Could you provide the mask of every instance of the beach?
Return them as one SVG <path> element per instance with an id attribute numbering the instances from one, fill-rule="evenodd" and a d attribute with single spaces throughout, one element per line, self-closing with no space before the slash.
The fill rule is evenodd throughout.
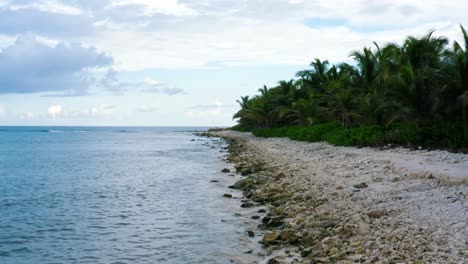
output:
<path id="1" fill-rule="evenodd" d="M 336 263 L 463 263 L 468 257 L 468 155 L 440 151 L 412 150 L 401 148 L 364 148 L 338 147 L 325 143 L 307 143 L 281 138 L 257 138 L 248 133 L 229 131 L 217 131 L 209 134 L 229 140 L 229 153 L 226 158 L 244 178 L 230 187 L 243 190 L 244 194 L 243 207 L 254 208 L 259 205 L 266 206 L 268 213 L 258 218 L 259 226 L 252 239 L 261 242 L 269 255 L 265 263 Z"/>

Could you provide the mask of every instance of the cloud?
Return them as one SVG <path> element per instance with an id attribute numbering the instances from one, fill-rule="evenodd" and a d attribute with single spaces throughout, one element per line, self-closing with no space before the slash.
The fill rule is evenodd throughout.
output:
<path id="1" fill-rule="evenodd" d="M 0 6 L 0 16 L 1 20 L 0 27 L 0 33 L 14 35 L 32 32 L 39 34 L 56 37 L 74 37 L 82 35 L 89 35 L 93 33 L 95 29 L 92 18 L 84 14 L 79 9 L 61 4 L 57 2 L 54 3 L 40 2 L 20 5 Z"/>
<path id="2" fill-rule="evenodd" d="M 49 106 L 47 110 L 47 113 L 50 118 L 55 118 L 60 116 L 63 112 L 63 107 L 60 105 L 51 105 L 53 106 Z"/>
<path id="3" fill-rule="evenodd" d="M 47 117 L 52 119 L 65 118 L 82 118 L 99 117 L 108 116 L 113 114 L 116 107 L 117 106 L 105 104 L 99 104 L 101 105 L 93 106 L 88 108 L 82 109 L 71 109 L 61 105 L 52 105 L 48 107 L 47 112 Z M 40 117 L 40 115 L 31 115 L 28 119 L 35 117 Z"/>
<path id="4" fill-rule="evenodd" d="M 315 57 L 325 58 L 335 62 L 346 61 L 350 52 L 365 45 L 371 45 L 374 40 L 385 42 L 401 41 L 407 34 L 421 34 L 435 26 L 438 34 L 444 34 L 451 38 L 459 36 L 458 23 L 468 23 L 466 15 L 460 11 L 468 9 L 468 2 L 459 0 L 449 2 L 445 1 L 363 0 L 350 1 L 342 0 L 312 1 L 288 0 L 272 0 L 267 2 L 258 0 L 245 1 L 223 0 L 187 0 L 182 2 L 186 7 L 196 11 L 197 15 L 180 17 L 153 15 L 131 16 L 126 22 L 110 15 L 109 21 L 119 21 L 118 27 L 110 31 L 104 30 L 95 40 L 102 46 L 109 47 L 118 61 L 117 70 L 140 70 L 150 68 L 207 68 L 212 66 L 212 62 L 219 62 L 217 67 L 272 64 L 306 65 Z M 139 39 L 128 45 L 122 44 L 128 39 Z M 455 28 L 456 34 L 452 34 Z"/>
<path id="5" fill-rule="evenodd" d="M 157 108 L 152 106 L 140 106 L 142 107 L 138 107 L 135 109 L 139 112 L 146 113 L 153 113 L 157 111 Z"/>
<path id="6" fill-rule="evenodd" d="M 37 116 L 32 112 L 26 112 L 21 114 L 17 117 L 21 120 L 28 120 L 33 119 Z"/>
<path id="7" fill-rule="evenodd" d="M 94 107 L 91 108 L 87 111 L 90 116 L 102 116 L 111 115 L 116 107 L 112 105 L 101 104 L 101 105 Z"/>
<path id="8" fill-rule="evenodd" d="M 189 107 L 187 113 L 186 111 L 187 116 L 193 117 L 197 117 L 218 116 L 222 116 L 227 115 L 225 114 L 231 115 L 230 113 L 226 113 L 225 109 L 229 108 L 233 108 L 235 106 L 231 105 L 226 105 L 219 99 L 215 99 L 214 103 L 212 104 L 200 105 L 196 105 Z"/>
<path id="9" fill-rule="evenodd" d="M 112 51 L 117 62 L 115 66 L 117 70 L 142 70 L 150 68 L 210 68 L 214 62 L 218 62 L 216 67 L 271 64 L 307 65 L 314 57 L 326 58 L 334 62 L 345 61 L 352 50 L 360 48 L 364 45 L 371 45 L 374 40 L 386 42 L 399 41 L 408 34 L 421 34 L 421 30 L 426 31 L 434 27 L 451 38 L 461 35 L 456 24 L 468 22 L 464 10 L 468 9 L 468 2 L 460 0 L 447 1 L 395 0 L 319 0 L 315 1 L 293 0 L 272 0 L 267 2 L 259 0 L 240 1 L 232 0 L 108 0 L 96 1 L 52 0 L 42 1 L 10 1 L 2 7 L 0 30 L 11 34 L 34 32 L 48 36 L 56 36 L 85 37 L 88 42 Z M 165 90 L 170 94 L 177 90 Z"/>
<path id="10" fill-rule="evenodd" d="M 141 6 L 143 10 L 145 15 L 150 16 L 154 14 L 160 14 L 176 16 L 191 16 L 199 14 L 195 10 L 188 7 L 184 4 L 180 3 L 180 1 L 176 0 L 113 0 L 111 3 L 110 8 L 114 7 L 131 6 Z"/>
<path id="11" fill-rule="evenodd" d="M 121 81 L 119 77 L 119 72 L 113 69 L 109 69 L 106 74 L 104 78 L 100 81 L 99 85 L 104 88 L 108 90 L 117 94 L 122 94 L 128 91 L 138 91 L 146 93 L 153 93 L 164 94 L 172 96 L 173 95 L 182 94 L 187 93 L 182 89 L 168 86 L 168 85 L 153 79 L 149 77 L 144 78 L 142 81 L 130 82 Z"/>
<path id="12" fill-rule="evenodd" d="M 197 105 L 191 106 L 190 109 L 205 110 L 209 110 L 221 108 L 228 108 L 235 107 L 232 105 L 226 105 L 219 99 L 215 99 L 214 103 L 213 104 Z"/>
<path id="13" fill-rule="evenodd" d="M 5 113 L 6 112 L 5 107 L 0 104 L 0 117 L 4 115 Z"/>
<path id="14" fill-rule="evenodd" d="M 33 35 L 24 35 L 17 38 L 14 44 L 3 49 L 0 54 L 0 94 L 11 93 L 27 93 L 56 92 L 55 96 L 71 96 L 87 94 L 90 87 L 94 81 L 93 76 L 88 72 L 92 69 L 107 66 L 113 64 L 113 59 L 109 54 L 99 51 L 93 47 L 85 47 L 79 44 L 73 43 L 72 44 L 61 42 L 53 46 L 47 45 L 40 41 Z"/>

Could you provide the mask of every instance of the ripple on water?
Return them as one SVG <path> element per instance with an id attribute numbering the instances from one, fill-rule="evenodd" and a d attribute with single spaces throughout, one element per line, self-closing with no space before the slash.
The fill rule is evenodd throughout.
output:
<path id="1" fill-rule="evenodd" d="M 2 164 L 0 175 L 0 264 L 91 263 L 138 264 L 151 263 L 228 263 L 231 258 L 218 252 L 230 252 L 244 235 L 235 233 L 243 220 L 233 218 L 229 203 L 237 202 L 219 198 L 225 190 L 213 188 L 210 180 L 220 176 L 218 172 L 226 165 L 221 163 L 219 150 L 203 146 L 209 139 L 191 142 L 193 135 L 186 133 L 145 132 L 135 133 L 117 133 L 115 129 L 111 131 L 86 129 L 87 133 L 70 133 L 64 128 L 62 133 L 2 133 L 0 143 L 0 160 Z M 229 220 L 223 223 L 220 219 Z"/>

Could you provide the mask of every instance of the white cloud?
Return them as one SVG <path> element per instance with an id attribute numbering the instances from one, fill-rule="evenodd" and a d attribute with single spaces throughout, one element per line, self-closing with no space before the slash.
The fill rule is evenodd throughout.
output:
<path id="1" fill-rule="evenodd" d="M 52 105 L 48 107 L 47 112 L 47 117 L 49 118 L 56 119 L 61 118 L 59 119 L 74 118 L 90 118 L 110 116 L 114 113 L 116 106 L 107 104 L 99 104 L 101 105 L 94 106 L 87 108 L 79 109 L 75 109 L 67 107 L 60 105 Z M 35 117 L 42 117 L 37 115 L 31 115 L 30 118 Z"/>
<path id="2" fill-rule="evenodd" d="M 153 113 L 157 111 L 157 108 L 153 106 L 139 106 L 141 107 L 137 107 L 136 109 L 138 112 L 147 113 Z"/>
<path id="3" fill-rule="evenodd" d="M 106 74 L 104 78 L 100 82 L 100 86 L 110 91 L 121 95 L 125 92 L 130 90 L 143 92 L 146 93 L 154 93 L 170 95 L 183 94 L 186 92 L 183 89 L 175 87 L 171 87 L 168 85 L 150 77 L 145 77 L 142 81 L 130 82 L 121 81 L 119 77 L 119 72 L 113 69 L 109 69 Z"/>
<path id="4" fill-rule="evenodd" d="M 139 5 L 144 7 L 144 14 L 150 16 L 154 14 L 160 14 L 176 16 L 191 16 L 199 14 L 194 10 L 181 3 L 177 0 L 113 0 L 110 7 L 117 7 L 133 5 Z"/>
<path id="5" fill-rule="evenodd" d="M 70 15 L 78 15 L 83 14 L 83 11 L 73 6 L 64 4 L 63 2 L 52 0 L 44 0 L 40 1 L 36 1 L 24 4 L 9 4 L 9 5 L 4 3 L 4 6 L 8 6 L 8 8 L 15 11 L 25 9 L 36 9 L 45 12 L 56 13 Z"/>
<path id="6" fill-rule="evenodd" d="M 4 116 L 6 111 L 5 108 L 5 107 L 0 104 L 0 117 Z"/>
<path id="7" fill-rule="evenodd" d="M 115 108 L 115 106 L 111 105 L 101 104 L 101 105 L 94 107 L 90 108 L 88 111 L 89 115 L 94 116 L 104 116 L 111 115 L 113 112 Z"/>
<path id="8" fill-rule="evenodd" d="M 56 118 L 60 116 L 61 116 L 63 110 L 63 106 L 59 105 L 51 105 L 53 106 L 49 106 L 47 110 L 47 113 L 50 118 Z"/>
<path id="9" fill-rule="evenodd" d="M 190 107 L 186 113 L 187 116 L 192 117 L 217 117 L 222 116 L 231 115 L 230 110 L 229 113 L 225 110 L 228 108 L 232 108 L 235 106 L 229 105 L 225 105 L 220 99 L 216 98 L 212 104 L 202 105 L 197 105 Z"/>
<path id="10" fill-rule="evenodd" d="M 37 116 L 32 112 L 25 112 L 27 113 L 23 113 L 19 115 L 19 119 L 22 120 L 28 120 L 33 119 Z"/>
<path id="11" fill-rule="evenodd" d="M 5 93 L 24 93 L 57 92 L 62 96 L 83 95 L 87 94 L 90 87 L 93 83 L 93 76 L 88 73 L 90 69 L 102 67 L 112 64 L 113 60 L 111 56 L 104 52 L 100 52 L 93 47 L 85 47 L 81 44 L 73 43 L 59 42 L 54 45 L 51 40 L 46 43 L 42 42 L 41 39 L 33 35 L 27 34 L 18 37 L 14 43 L 0 51 L 0 89 L 0 94 Z"/>

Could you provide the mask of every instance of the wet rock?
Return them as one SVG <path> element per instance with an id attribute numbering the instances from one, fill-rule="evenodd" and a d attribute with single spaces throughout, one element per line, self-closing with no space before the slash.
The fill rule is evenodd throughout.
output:
<path id="1" fill-rule="evenodd" d="M 267 227 L 277 227 L 283 225 L 284 223 L 281 219 L 273 217 L 266 216 L 262 219 L 262 223 Z"/>
<path id="2" fill-rule="evenodd" d="M 232 198 L 233 197 L 232 194 L 224 194 L 223 197 L 228 198 Z"/>
<path id="3" fill-rule="evenodd" d="M 256 215 L 255 215 L 250 218 L 255 220 L 260 219 L 260 216 Z"/>
<path id="4" fill-rule="evenodd" d="M 281 232 L 280 240 L 281 238 L 281 240 L 286 242 L 291 241 L 294 235 L 294 230 L 290 229 L 286 229 Z"/>
<path id="5" fill-rule="evenodd" d="M 251 174 L 252 173 L 251 168 L 244 168 L 240 170 L 240 174 L 243 176 L 246 176 Z"/>
<path id="6" fill-rule="evenodd" d="M 260 209 L 259 208 L 258 213 L 266 213 L 266 210 L 264 209 Z M 468 193 L 467 191 L 467 195 L 468 197 Z"/>
<path id="7" fill-rule="evenodd" d="M 276 244 L 279 237 L 279 235 L 277 231 L 272 231 L 274 232 L 264 234 L 262 241 L 263 245 L 266 246 Z"/>
<path id="8" fill-rule="evenodd" d="M 255 237 L 255 233 L 251 230 L 248 230 L 246 231 L 249 237 Z"/>
<path id="9" fill-rule="evenodd" d="M 367 183 L 363 182 L 360 183 L 352 186 L 355 187 L 353 188 L 360 189 L 367 188 L 368 187 Z"/>
<path id="10" fill-rule="evenodd" d="M 218 183 L 220 181 L 216 180 L 211 180 L 212 183 Z"/>
<path id="11" fill-rule="evenodd" d="M 220 171 L 223 173 L 230 173 L 230 169 L 226 168 L 225 167 L 224 169 Z"/>
<path id="12" fill-rule="evenodd" d="M 265 263 L 268 264 L 279 264 L 281 263 L 277 260 L 273 258 L 271 259 L 270 259 Z"/>
<path id="13" fill-rule="evenodd" d="M 231 186 L 229 186 L 229 188 L 234 189 L 243 190 L 247 190 L 253 188 L 254 184 L 253 183 L 253 179 L 242 179 L 238 181 Z"/>
<path id="14" fill-rule="evenodd" d="M 254 204 L 250 202 L 244 202 L 246 203 L 242 203 L 241 206 L 243 208 L 249 208 L 254 206 Z"/>

